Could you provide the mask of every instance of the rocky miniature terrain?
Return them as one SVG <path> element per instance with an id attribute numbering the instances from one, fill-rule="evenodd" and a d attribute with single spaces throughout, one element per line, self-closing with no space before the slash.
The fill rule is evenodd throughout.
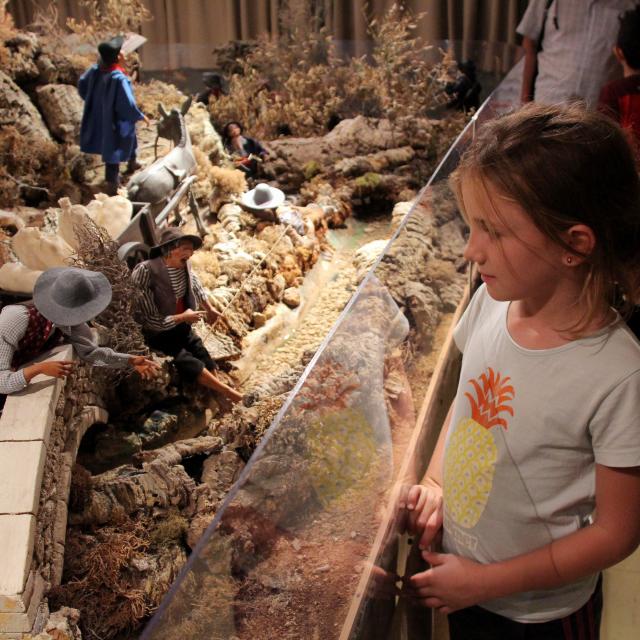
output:
<path id="1" fill-rule="evenodd" d="M 258 178 L 284 190 L 288 196 L 280 217 L 300 224 L 264 222 L 241 208 L 237 202 L 249 186 L 243 174 L 230 164 L 212 122 L 228 113 L 229 104 L 193 105 L 185 117 L 197 159 L 194 193 L 207 230 L 203 246 L 191 262 L 224 320 L 195 327 L 218 365 L 217 376 L 245 393 L 245 404 L 233 406 L 180 382 L 168 360 L 155 355 L 163 372 L 151 382 L 95 374 L 91 381 L 108 406 L 109 420 L 91 427 L 81 445 L 72 478 L 63 580 L 47 586 L 50 615 L 38 640 L 85 637 L 132 638 L 161 601 L 255 451 L 307 365 L 399 225 L 405 226 L 376 269 L 376 281 L 400 315 L 407 331 L 386 356 L 378 343 L 389 315 L 377 315 L 374 298 L 350 318 L 358 327 L 337 335 L 327 354 L 342 352 L 340 368 L 315 368 L 300 397 L 321 414 L 329 409 L 317 403 L 328 378 L 336 380 L 336 394 L 354 372 L 376 371 L 375 406 L 389 419 L 391 460 L 400 460 L 413 425 L 411 419 L 424 392 L 442 329 L 461 296 L 465 275 L 460 259 L 465 230 L 445 187 L 424 194 L 410 219 L 404 217 L 465 117 L 433 118 L 423 110 L 410 121 L 379 106 L 358 115 L 342 101 L 339 123 L 329 131 L 319 124 L 295 126 L 294 111 L 288 111 L 295 136 L 269 138 L 268 120 L 253 122 L 270 153 Z M 126 192 L 109 200 L 101 194 L 103 168 L 98 157 L 80 154 L 77 141 L 83 105 L 75 88 L 79 75 L 93 60 L 68 45 L 56 47 L 49 33 L 16 30 L 0 9 L 0 117 L 4 125 L 0 134 L 0 271 L 8 274 L 0 288 L 13 287 L 13 294 L 27 293 L 40 270 L 69 262 L 107 273 L 116 292 L 113 305 L 96 323 L 103 341 L 116 349 L 147 352 L 132 314 L 135 298 L 126 267 L 117 261 L 113 230 L 104 229 L 123 211 Z M 379 468 L 356 476 L 328 475 L 320 452 L 303 438 L 295 445 L 317 457 L 317 465 L 284 446 L 271 461 L 273 486 L 246 490 L 228 513 L 226 533 L 232 547 L 257 550 L 257 561 L 238 583 L 238 567 L 233 568 L 233 584 L 206 575 L 214 594 L 229 598 L 237 637 L 263 637 L 270 616 L 288 612 L 287 637 L 310 637 L 331 611 L 329 626 L 337 630 L 358 577 L 357 561 L 366 557 L 379 516 L 374 506 L 384 500 L 384 491 L 370 491 Z M 154 120 L 159 100 L 167 110 L 187 99 L 176 87 L 156 81 L 134 87 L 139 106 Z M 265 521 L 290 524 L 290 532 L 262 544 L 259 533 L 242 527 L 242 513 L 265 500 L 274 506 Z M 170 149 L 167 140 L 156 141 L 155 127 L 139 127 L 140 160 L 145 166 Z M 91 219 L 75 244 L 64 230 L 71 214 Z M 369 362 L 364 353 L 352 350 L 354 335 L 378 355 Z M 294 510 L 316 514 L 311 522 L 292 522 Z M 355 426 L 351 436 L 359 442 L 362 420 L 343 414 Z M 293 411 L 289 436 L 306 423 Z M 184 204 L 180 204 L 187 232 L 196 230 Z M 317 433 L 321 423 L 310 421 L 310 433 Z M 287 85 L 294 105 L 298 89 Z M 363 390 L 349 395 L 355 404 Z M 341 431 L 325 436 L 339 441 Z M 248 71 L 244 83 L 256 80 Z"/>

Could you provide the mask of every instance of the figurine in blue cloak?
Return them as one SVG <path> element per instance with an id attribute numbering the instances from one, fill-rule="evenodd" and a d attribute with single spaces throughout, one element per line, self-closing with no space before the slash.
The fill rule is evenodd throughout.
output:
<path id="1" fill-rule="evenodd" d="M 137 121 L 143 120 L 148 124 L 149 120 L 138 108 L 131 87 L 131 82 L 124 69 L 124 55 L 121 51 L 124 40 L 123 36 L 117 36 L 98 45 L 99 63 L 93 65 L 82 75 L 78 83 L 79 94 L 85 102 L 80 133 L 80 147 L 83 152 L 101 155 L 105 163 L 105 171 L 106 191 L 111 195 L 115 194 L 119 185 L 119 162 L 128 162 L 128 173 L 140 168 L 136 158 L 137 143 L 135 126 Z"/>

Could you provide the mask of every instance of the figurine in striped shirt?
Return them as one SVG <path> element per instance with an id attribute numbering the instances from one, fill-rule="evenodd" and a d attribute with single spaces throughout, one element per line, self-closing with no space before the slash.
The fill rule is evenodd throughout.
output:
<path id="1" fill-rule="evenodd" d="M 150 347 L 174 358 L 174 363 L 181 377 L 190 382 L 195 382 L 219 393 L 233 402 L 239 402 L 243 397 L 239 392 L 219 380 L 212 372 L 216 365 L 203 343 L 191 326 L 202 318 L 212 323 L 219 318 L 196 274 L 190 270 L 189 260 L 194 251 L 202 246 L 202 240 L 197 236 L 183 234 L 177 227 L 169 227 L 162 232 L 160 243 L 152 248 L 149 259 L 136 266 L 132 273 L 132 280 L 141 290 L 140 314 L 146 341 Z"/>

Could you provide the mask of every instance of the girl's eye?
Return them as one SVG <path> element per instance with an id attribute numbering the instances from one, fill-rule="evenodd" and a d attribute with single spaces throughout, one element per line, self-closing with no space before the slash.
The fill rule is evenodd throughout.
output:
<path id="1" fill-rule="evenodd" d="M 501 238 L 501 233 L 494 227 L 490 227 L 483 219 L 479 224 L 482 231 L 490 235 L 491 238 L 496 239 Z"/>
<path id="2" fill-rule="evenodd" d="M 484 220 L 480 220 L 482 221 L 479 221 L 479 226 L 482 231 L 486 233 L 492 234 L 492 231 Z"/>

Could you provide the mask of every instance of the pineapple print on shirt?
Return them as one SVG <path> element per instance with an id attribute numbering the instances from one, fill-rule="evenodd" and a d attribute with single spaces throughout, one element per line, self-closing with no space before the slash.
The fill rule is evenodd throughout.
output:
<path id="1" fill-rule="evenodd" d="M 515 392 L 510 383 L 510 377 L 503 377 L 489 368 L 476 379 L 468 380 L 473 388 L 474 395 L 466 391 L 465 396 L 469 399 L 471 407 L 471 418 L 462 419 L 450 436 L 445 455 L 444 488 L 444 498 L 448 514 L 455 523 L 467 529 L 474 527 L 478 522 L 485 508 L 491 491 L 497 457 L 497 447 L 491 430 L 495 427 L 507 429 L 505 414 L 514 415 L 513 408 L 508 404 L 515 396 Z"/>

